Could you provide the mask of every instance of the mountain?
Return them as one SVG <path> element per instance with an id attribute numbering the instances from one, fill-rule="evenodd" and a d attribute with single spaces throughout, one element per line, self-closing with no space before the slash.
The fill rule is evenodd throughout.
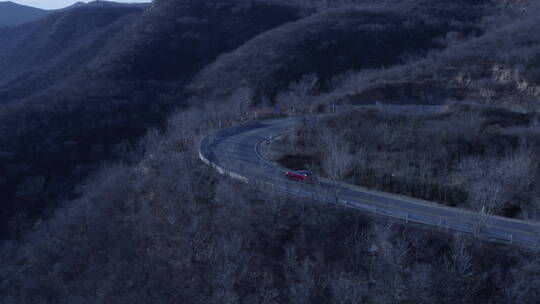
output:
<path id="1" fill-rule="evenodd" d="M 390 103 L 404 103 L 415 102 L 438 103 L 467 100 L 509 108 L 515 111 L 537 111 L 540 105 L 537 101 L 540 94 L 540 48 L 536 42 L 540 40 L 540 34 L 530 30 L 540 26 L 540 20 L 534 16 L 540 11 L 540 5 L 534 2 L 516 1 L 509 10 L 501 10 L 497 7 L 484 10 L 485 14 L 499 16 L 495 18 L 485 18 L 483 24 L 476 24 L 476 30 L 468 34 L 453 31 L 434 40 L 439 46 L 442 52 L 433 52 L 428 56 L 413 53 L 408 55 L 400 64 L 388 69 L 352 72 L 342 76 L 324 98 L 338 103 L 353 104 L 371 103 L 375 100 Z M 461 16 L 468 15 L 462 12 Z"/>
<path id="2" fill-rule="evenodd" d="M 41 18 L 51 13 L 50 11 L 40 9 L 22 5 L 8 1 L 6 2 L 0 2 L 0 26 L 10 26 L 17 25 L 36 20 Z"/>
<path id="3" fill-rule="evenodd" d="M 444 36 L 451 32 L 466 36 L 477 34 L 480 30 L 475 24 L 485 12 L 486 8 L 482 3 L 469 5 L 472 10 L 464 11 L 468 1 L 462 0 L 442 7 L 421 1 L 409 1 L 404 4 L 388 0 L 386 6 L 331 9 L 282 26 L 262 34 L 230 53 L 220 56 L 218 60 L 201 71 L 192 87 L 194 94 L 199 94 L 204 99 L 218 99 L 223 96 L 211 95 L 217 92 L 227 95 L 242 86 L 252 89 L 257 98 L 263 95 L 273 97 L 292 82 L 298 80 L 307 74 L 316 74 L 323 89 L 327 87 L 335 76 L 349 71 L 379 68 L 400 63 L 410 53 L 421 57 L 430 50 L 442 49 L 436 39 Z"/>
<path id="4" fill-rule="evenodd" d="M 325 99 L 340 103 L 371 103 L 375 100 L 397 103 L 417 102 L 440 103 L 448 99 L 461 100 L 471 98 L 488 102 L 497 99 L 498 103 L 523 108 L 532 107 L 540 94 L 538 60 L 538 34 L 529 32 L 539 21 L 531 16 L 539 9 L 537 3 L 524 1 L 506 2 L 504 7 L 495 2 L 462 0 L 450 2 L 440 1 L 432 2 L 413 0 L 405 1 L 391 0 L 381 1 L 374 5 L 366 5 L 366 1 L 358 0 L 362 5 L 346 8 L 328 9 L 264 33 L 231 52 L 223 55 L 199 72 L 189 90 L 200 100 L 222 100 L 243 88 L 250 92 L 256 101 L 269 97 L 272 101 L 291 84 L 310 74 L 317 76 L 320 93 L 326 93 Z"/>
<path id="5" fill-rule="evenodd" d="M 127 6 L 132 7 L 148 8 L 150 5 L 149 3 L 125 3 L 110 1 L 103 1 L 99 0 L 101 1 L 92 1 L 87 3 L 86 5 L 93 6 L 107 7 L 116 6 L 120 6 L 125 7 Z"/>
<path id="6" fill-rule="evenodd" d="M 103 160 L 127 156 L 119 152 L 130 148 L 149 127 L 160 126 L 173 108 L 186 106 L 181 91 L 195 73 L 224 53 L 229 52 L 261 33 L 285 23 L 299 19 L 299 10 L 291 6 L 254 1 L 252 6 L 241 0 L 227 2 L 183 0 L 179 1 L 156 1 L 149 9 L 127 6 L 111 6 L 99 7 L 88 5 L 58 12 L 36 22 L 9 29 L 0 29 L 0 38 L 6 42 L 0 45 L 0 66 L 5 73 L 0 78 L 0 167 L 4 172 L 0 187 L 4 195 L 2 216 L 9 217 L 21 212 L 34 216 L 55 205 L 50 203 L 71 195 L 73 187 Z M 31 176 L 45 179 L 47 186 L 39 191 L 39 195 L 30 197 L 20 196 L 18 190 Z"/>
<path id="7" fill-rule="evenodd" d="M 26 122 L 24 128 L 35 128 L 30 117 L 21 115 L 35 115 L 40 112 L 51 117 L 49 113 L 54 106 L 53 99 L 37 96 L 54 87 L 58 86 L 84 71 L 107 52 L 115 49 L 114 44 L 121 39 L 123 34 L 141 17 L 143 9 L 135 7 L 118 7 L 100 8 L 88 6 L 53 13 L 39 20 L 15 27 L 0 28 L 0 69 L 4 72 L 0 76 L 0 108 L 1 124 L 5 126 L 11 125 L 9 116 Z M 13 214 L 13 203 L 15 193 L 22 176 L 30 172 L 56 171 L 47 180 L 49 186 L 60 189 L 67 184 L 53 181 L 58 179 L 58 170 L 62 171 L 65 167 L 46 157 L 32 162 L 29 167 L 24 168 L 17 165 L 17 161 L 8 166 L 6 161 L 12 158 L 3 152 L 0 161 L 5 179 L 0 179 L 0 191 L 3 197 L 2 203 L 3 215 Z M 8 140 L 12 148 L 0 149 L 4 151 L 13 149 L 23 151 L 25 146 L 30 144 L 37 148 L 43 144 L 54 150 L 63 145 L 60 141 L 54 143 L 47 139 L 48 135 L 35 133 L 36 129 L 32 132 L 41 139 L 34 138 L 30 141 L 13 139 L 10 134 L 14 130 L 12 125 L 7 133 L 2 133 L 0 141 Z M 30 214 L 43 209 L 26 197 L 30 211 L 25 213 Z M 43 201 L 50 201 L 52 193 L 44 188 Z M 37 104 L 26 106 L 24 100 L 34 96 Z M 55 111 L 76 114 L 64 107 Z M 75 83 L 75 89 L 80 88 L 84 83 Z M 78 96 L 75 92 L 71 96 Z M 80 138 L 76 135 L 71 138 Z"/>
<path id="8" fill-rule="evenodd" d="M 0 119 L 0 186 L 4 199 L 3 226 L 0 230 L 6 231 L 10 218 L 20 212 L 33 219 L 60 199 L 72 197 L 74 187 L 104 160 L 131 159 L 129 151 L 150 127 L 161 127 L 173 109 L 231 102 L 230 98 L 237 89 L 246 89 L 253 100 L 251 107 L 267 97 L 271 104 L 293 83 L 310 74 L 316 75 L 326 102 L 361 103 L 375 99 L 404 101 L 403 95 L 416 100 L 449 98 L 462 99 L 465 91 L 476 92 L 475 97 L 489 96 L 496 90 L 506 90 L 512 98 L 528 100 L 535 94 L 538 71 L 536 63 L 537 44 L 528 42 L 535 36 L 522 34 L 535 25 L 535 19 L 528 18 L 512 23 L 517 10 L 504 10 L 488 1 L 467 0 L 434 2 L 423 0 L 387 0 L 370 7 L 365 0 L 358 6 L 317 10 L 312 7 L 273 1 L 236 1 L 157 0 L 150 6 L 105 4 L 99 7 L 94 3 L 56 12 L 39 20 L 18 26 L 0 28 Z M 496 73 L 493 64 L 485 64 L 473 74 L 466 70 L 470 65 L 469 55 L 485 62 L 497 57 L 504 68 Z M 32 197 L 21 195 L 19 189 L 37 178 L 46 185 Z M 508 80 L 502 85 L 485 78 L 490 72 Z M 494 48 L 499 31 L 505 38 L 505 43 Z M 463 86 L 462 81 L 471 78 L 473 86 Z M 479 51 L 499 49 L 497 54 Z M 430 60 L 439 53 L 437 65 Z M 516 49 L 523 53 L 522 59 L 515 54 Z"/>
<path id="9" fill-rule="evenodd" d="M 84 6 L 66 11 L 54 13 L 36 22 L 13 28 L 0 29 L 0 35 L 4 41 L 0 49 L 0 69 L 4 72 L 0 76 L 0 103 L 6 103 L 14 99 L 23 97 L 29 94 L 34 94 L 61 79 L 72 76 L 79 70 L 98 56 L 102 50 L 107 48 L 109 44 L 119 39 L 117 34 L 127 27 L 143 12 L 142 8 L 129 6 L 100 8 L 91 6 Z"/>
<path id="10" fill-rule="evenodd" d="M 90 6 L 101 7 L 133 7 L 146 8 L 150 6 L 150 4 L 148 3 L 125 3 L 109 1 L 92 1 L 87 3 L 83 2 L 77 2 L 72 5 L 65 8 L 59 10 L 66 10 L 78 7 Z"/>
<path id="11" fill-rule="evenodd" d="M 77 2 L 72 5 L 62 9 L 54 10 L 45 10 L 28 6 L 18 4 L 10 1 L 0 2 L 0 27 L 5 26 L 14 26 L 40 19 L 56 12 L 69 10 L 81 7 L 124 7 L 144 9 L 149 7 L 150 3 L 123 3 L 108 1 L 92 1 L 87 3 L 81 2 Z"/>
<path id="12" fill-rule="evenodd" d="M 368 180 L 370 187 L 430 198 L 457 192 L 456 200 L 481 204 L 521 205 L 523 218 L 540 218 L 538 180 L 540 124 L 539 111 L 540 61 L 539 6 L 532 0 L 157 0 L 145 10 L 81 5 L 20 26 L 0 29 L 0 101 L 0 259 L 0 291 L 3 303 L 512 303 L 538 303 L 540 264 L 536 251 L 515 246 L 518 240 L 505 244 L 485 241 L 478 235 L 452 233 L 441 224 L 432 228 L 315 202 L 308 198 L 291 197 L 275 189 L 244 184 L 219 174 L 198 159 L 199 140 L 221 128 L 264 117 L 304 116 L 336 103 L 401 102 L 449 102 L 448 111 L 431 115 L 404 115 L 372 109 L 303 120 L 301 127 L 271 141 L 304 158 L 307 148 L 331 170 L 341 166 L 344 180 Z M 493 218 L 488 208 L 470 219 L 475 231 L 483 231 Z M 531 237 L 540 240 L 539 229 L 532 229 Z M 330 194 L 331 187 L 313 196 Z M 281 103 L 289 107 L 278 113 Z M 441 174 L 455 168 L 447 178 Z M 459 191 L 463 185 L 471 191 Z"/>

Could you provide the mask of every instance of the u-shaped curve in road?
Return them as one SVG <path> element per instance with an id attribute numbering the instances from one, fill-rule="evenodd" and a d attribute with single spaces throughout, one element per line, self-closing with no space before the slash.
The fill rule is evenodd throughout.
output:
<path id="1" fill-rule="evenodd" d="M 413 222 L 425 224 L 449 230 L 474 234 L 491 240 L 530 247 L 537 247 L 540 243 L 540 226 L 523 221 L 495 216 L 488 216 L 475 212 L 443 206 L 433 202 L 424 201 L 408 197 L 375 191 L 352 185 L 344 185 L 340 187 L 338 197 L 330 194 L 329 186 L 322 183 L 314 185 L 287 180 L 284 175 L 285 169 L 277 164 L 266 159 L 259 153 L 259 148 L 268 138 L 294 130 L 302 122 L 295 118 L 248 122 L 237 126 L 219 130 L 203 139 L 199 148 L 199 157 L 206 163 L 216 169 L 221 173 L 244 182 L 297 196 L 308 198 L 328 203 L 337 203 L 347 207 L 385 216 L 401 219 L 407 222 Z"/>

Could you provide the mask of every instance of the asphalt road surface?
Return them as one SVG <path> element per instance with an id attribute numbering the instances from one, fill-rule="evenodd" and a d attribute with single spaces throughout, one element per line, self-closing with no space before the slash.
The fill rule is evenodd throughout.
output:
<path id="1" fill-rule="evenodd" d="M 320 181 L 314 184 L 310 184 L 288 180 L 285 176 L 286 169 L 277 164 L 266 159 L 260 154 L 260 147 L 273 137 L 291 131 L 302 122 L 298 119 L 291 118 L 274 120 L 252 122 L 220 130 L 204 138 L 200 146 L 200 158 L 223 174 L 226 174 L 236 179 L 268 189 L 323 202 L 342 205 L 350 208 L 381 215 L 400 219 L 407 222 L 421 223 L 434 226 L 438 229 L 471 233 L 477 236 L 495 241 L 531 247 L 540 247 L 540 226 L 522 221 L 442 206 L 434 202 L 429 202 L 407 197 L 386 193 L 368 190 L 361 187 L 350 185 L 342 185 L 338 188 L 324 181 Z"/>

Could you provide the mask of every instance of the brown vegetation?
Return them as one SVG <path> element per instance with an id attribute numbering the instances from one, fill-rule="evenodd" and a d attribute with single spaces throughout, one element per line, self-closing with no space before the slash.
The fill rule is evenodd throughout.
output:
<path id="1" fill-rule="evenodd" d="M 467 4 L 475 7 L 464 12 L 462 7 L 449 1 L 444 5 L 447 12 L 443 15 L 439 4 L 414 0 L 402 5 L 379 5 L 341 8 L 322 12 L 295 22 L 286 24 L 258 36 L 232 52 L 219 57 L 216 61 L 200 72 L 191 89 L 202 100 L 210 100 L 219 99 L 231 94 L 239 87 L 246 87 L 252 89 L 257 101 L 268 95 L 272 100 L 279 92 L 287 89 L 290 83 L 296 81 L 309 74 L 315 74 L 321 83 L 320 89 L 324 91 L 332 89 L 332 78 L 345 72 L 386 67 L 400 63 L 409 54 L 425 55 L 429 50 L 442 48 L 436 39 L 445 36 L 450 32 L 457 32 L 464 36 L 472 35 L 479 30 L 474 21 L 478 19 L 485 8 L 480 4 Z"/>
<path id="2" fill-rule="evenodd" d="M 420 115 L 392 114 L 370 109 L 342 114 L 307 125 L 287 137 L 282 145 L 290 147 L 285 153 L 301 153 L 297 157 L 319 155 L 310 166 L 324 175 L 352 183 L 384 191 L 399 193 L 488 213 L 537 219 L 540 213 L 539 195 L 535 187 L 536 169 L 540 160 L 536 152 L 539 145 L 540 131 L 536 123 L 538 116 L 475 106 L 454 106 L 450 112 L 440 114 Z M 347 156 L 334 160 L 335 149 L 342 150 Z M 341 164 L 348 164 L 345 171 L 337 178 L 336 173 Z M 352 158 L 351 163 L 343 161 L 348 157 Z"/>
<path id="3" fill-rule="evenodd" d="M 167 134 L 160 136 L 153 132 L 146 135 L 140 160 L 133 166 L 113 165 L 101 170 L 83 188 L 83 196 L 58 210 L 51 219 L 37 226 L 21 240 L 4 243 L 0 251 L 0 291 L 4 303 L 88 303 L 103 302 L 126 303 L 350 303 L 366 302 L 387 303 L 406 302 L 423 303 L 536 302 L 535 292 L 540 281 L 537 254 L 475 241 L 470 238 L 370 218 L 349 210 L 317 205 L 250 188 L 219 175 L 197 159 L 193 144 L 200 137 L 197 125 L 201 125 L 202 111 L 183 112 L 174 118 Z"/>
<path id="4" fill-rule="evenodd" d="M 294 1 L 300 6 L 283 5 L 283 1 L 157 0 L 141 18 L 133 21 L 117 44 L 109 45 L 73 78 L 21 103 L 17 100 L 0 112 L 0 190 L 3 207 L 1 217 L 13 239 L 0 242 L 0 298 L 3 303 L 509 303 L 537 303 L 540 280 L 540 261 L 535 252 L 488 243 L 441 231 L 372 218 L 347 209 L 320 205 L 243 185 L 221 176 L 197 159 L 197 142 L 212 130 L 254 117 L 304 114 L 310 110 L 321 111 L 331 104 L 387 83 L 399 93 L 400 83 L 430 94 L 424 83 L 437 88 L 427 99 L 478 97 L 474 103 L 494 103 L 534 110 L 538 41 L 533 30 L 539 20 L 534 13 L 498 6 L 487 0 Z M 307 151 L 321 173 L 327 172 L 337 183 L 346 181 L 501 214 L 513 207 L 523 218 L 538 218 L 538 186 L 538 115 L 473 105 L 437 115 L 411 116 L 359 111 L 323 121 L 314 129 L 309 124 L 289 138 L 296 156 Z M 184 87 L 201 68 L 231 50 L 203 71 L 190 88 L 209 88 L 171 119 L 164 130 L 151 129 L 140 141 L 134 140 L 151 126 L 160 126 L 171 109 L 188 104 Z M 104 159 L 112 160 L 72 192 L 73 187 Z M 318 11 L 317 15 L 267 31 Z M 363 6 L 349 9 L 342 6 L 352 2 Z M 41 217 L 36 215 L 46 206 L 51 206 Z M 43 75 L 60 75 L 44 68 Z M 204 94 L 228 98 L 206 99 Z M 6 58 L 1 44 L 0 61 Z M 10 94 L 11 86 L 0 94 Z"/>

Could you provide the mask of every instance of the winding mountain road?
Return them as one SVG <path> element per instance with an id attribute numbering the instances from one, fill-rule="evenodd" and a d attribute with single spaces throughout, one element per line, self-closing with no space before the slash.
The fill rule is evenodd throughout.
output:
<path id="1" fill-rule="evenodd" d="M 337 199 L 335 193 L 335 188 L 324 182 L 313 185 L 291 181 L 285 178 L 285 169 L 278 164 L 265 159 L 260 152 L 260 148 L 269 138 L 291 131 L 301 123 L 298 118 L 272 120 L 251 122 L 217 131 L 203 139 L 200 145 L 199 157 L 206 163 L 219 171 L 241 181 L 269 189 L 328 203 L 336 203 L 350 208 L 385 216 L 401 219 L 407 222 L 414 222 L 430 225 L 440 229 L 470 233 L 491 240 L 530 247 L 537 247 L 540 243 L 540 226 L 522 221 L 495 216 L 488 216 L 484 214 L 443 206 L 435 203 L 397 195 L 375 191 L 352 185 L 343 185 L 339 190 Z"/>

